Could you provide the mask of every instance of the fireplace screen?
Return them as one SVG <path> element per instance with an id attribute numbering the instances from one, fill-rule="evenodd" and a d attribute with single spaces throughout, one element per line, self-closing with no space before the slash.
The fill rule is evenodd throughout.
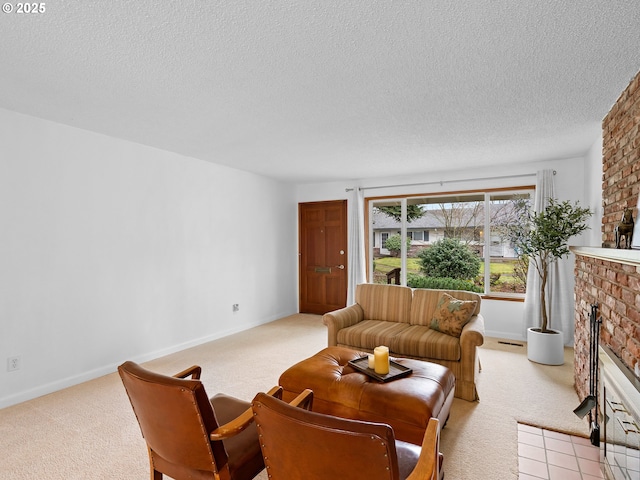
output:
<path id="1" fill-rule="evenodd" d="M 640 382 L 614 354 L 605 346 L 600 346 L 600 361 L 603 385 L 602 394 L 604 400 L 602 409 L 603 415 L 603 440 L 601 444 L 601 450 L 604 472 L 608 479 L 621 480 L 640 480 Z"/>

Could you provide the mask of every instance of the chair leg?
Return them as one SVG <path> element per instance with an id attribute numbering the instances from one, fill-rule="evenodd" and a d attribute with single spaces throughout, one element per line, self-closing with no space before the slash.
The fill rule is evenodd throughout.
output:
<path id="1" fill-rule="evenodd" d="M 154 468 L 152 457 L 151 449 L 147 446 L 148 451 L 148 455 L 150 470 L 150 480 L 163 480 L 163 473 L 158 471 Z"/>

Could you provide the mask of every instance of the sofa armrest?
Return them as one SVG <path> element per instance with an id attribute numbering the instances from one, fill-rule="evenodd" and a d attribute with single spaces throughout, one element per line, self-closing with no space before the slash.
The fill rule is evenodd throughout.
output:
<path id="1" fill-rule="evenodd" d="M 323 315 L 323 323 L 328 327 L 328 346 L 337 346 L 337 334 L 339 330 L 356 324 L 364 319 L 364 312 L 360 305 L 356 304 L 331 312 L 327 313 Z"/>
<path id="2" fill-rule="evenodd" d="M 484 343 L 484 320 L 482 315 L 478 314 L 471 319 L 465 326 L 462 331 L 460 338 L 461 357 L 460 362 L 460 373 L 456 380 L 456 396 L 471 401 L 478 399 L 477 388 L 477 375 L 480 369 L 480 364 L 478 354 L 478 347 Z"/>
<path id="3" fill-rule="evenodd" d="M 484 335 L 485 331 L 483 315 L 479 314 L 472 317 L 470 321 L 463 327 L 460 338 L 460 344 L 463 351 L 470 348 L 481 346 L 484 342 Z"/>

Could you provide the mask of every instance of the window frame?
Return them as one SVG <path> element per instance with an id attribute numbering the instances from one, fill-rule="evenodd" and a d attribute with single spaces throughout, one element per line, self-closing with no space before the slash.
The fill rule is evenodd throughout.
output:
<path id="1" fill-rule="evenodd" d="M 531 199 L 535 198 L 535 185 L 525 185 L 523 186 L 443 192 L 434 193 L 400 194 L 385 196 L 374 196 L 365 198 L 365 217 L 367 278 L 369 282 L 373 281 L 374 250 L 373 246 L 374 228 L 372 228 L 373 209 L 376 204 L 383 203 L 395 204 L 401 207 L 400 233 L 402 241 L 401 262 L 401 285 L 407 285 L 407 256 L 406 241 L 408 234 L 406 217 L 408 201 L 415 200 L 419 198 L 440 199 L 462 198 L 482 195 L 484 203 L 484 223 L 483 228 L 484 234 L 483 250 L 490 253 L 483 258 L 484 266 L 484 281 L 485 291 L 481 295 L 485 298 L 512 301 L 524 301 L 525 293 L 499 292 L 491 291 L 490 279 L 491 249 L 492 238 L 490 220 L 490 208 L 486 208 L 491 204 L 492 198 L 496 194 L 518 194 L 529 193 Z M 422 238 L 429 234 L 429 229 L 424 229 Z M 431 239 L 421 241 L 426 244 L 432 244 Z"/>

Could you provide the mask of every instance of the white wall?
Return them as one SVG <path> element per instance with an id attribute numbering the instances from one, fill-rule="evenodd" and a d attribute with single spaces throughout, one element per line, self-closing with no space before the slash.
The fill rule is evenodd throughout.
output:
<path id="1" fill-rule="evenodd" d="M 603 188 L 602 184 L 603 180 L 603 157 L 602 153 L 603 143 L 602 136 L 600 136 L 587 153 L 585 161 L 585 170 L 586 174 L 585 183 L 585 199 L 586 203 L 591 209 L 593 213 L 589 223 L 590 227 L 584 245 L 585 246 L 601 247 L 603 240 L 602 230 L 603 204 L 602 196 Z"/>
<path id="2" fill-rule="evenodd" d="M 535 173 L 539 170 L 550 168 L 556 170 L 555 182 L 557 197 L 561 200 L 579 200 L 582 206 L 590 206 L 591 198 L 585 198 L 586 168 L 595 168 L 597 146 L 593 147 L 588 164 L 586 157 L 580 157 L 490 168 L 469 169 L 462 171 L 444 171 L 437 174 L 380 179 L 365 179 L 348 182 L 340 182 L 299 185 L 297 189 L 297 202 L 304 202 L 350 198 L 350 194 L 344 190 L 356 186 L 365 187 L 365 198 L 392 195 L 433 193 L 532 185 L 536 183 Z M 525 340 L 525 329 L 523 325 L 523 302 L 491 300 L 485 299 L 482 303 L 482 312 L 485 319 L 486 335 L 515 340 Z M 565 268 L 569 273 L 568 278 L 573 282 L 572 272 L 574 259 L 572 254 L 564 263 Z M 586 245 L 589 240 L 584 238 L 576 238 L 571 241 L 572 245 Z M 517 176 L 535 174 L 531 176 L 506 179 L 486 179 L 490 177 Z M 410 187 L 374 188 L 388 185 L 415 185 Z M 569 286 L 569 292 L 573 293 L 573 286 Z"/>
<path id="3" fill-rule="evenodd" d="M 260 176 L 7 111 L 0 112 L 0 408 L 111 372 L 125 359 L 143 361 L 230 334 L 296 312 L 297 300 L 297 211 L 294 188 Z M 16 356 L 21 358 L 21 370 L 7 373 L 6 358 Z M 240 312 L 232 313 L 232 303 L 240 304 Z"/>

